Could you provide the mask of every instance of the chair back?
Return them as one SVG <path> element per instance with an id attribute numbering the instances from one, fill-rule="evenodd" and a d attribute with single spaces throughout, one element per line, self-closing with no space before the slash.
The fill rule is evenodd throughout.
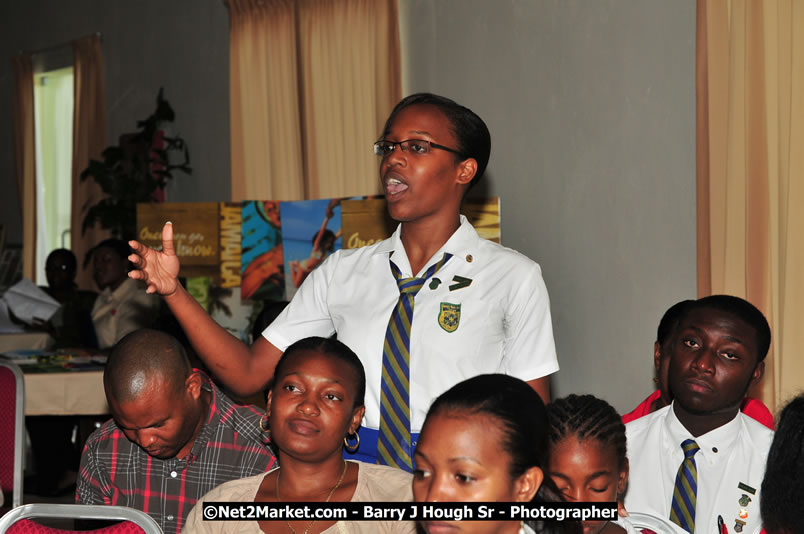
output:
<path id="1" fill-rule="evenodd" d="M 96 519 L 94 520 L 120 521 L 120 523 L 89 531 L 98 534 L 163 534 L 159 524 L 147 514 L 139 510 L 121 506 L 40 503 L 18 506 L 0 518 L 0 534 L 73 534 L 80 531 L 74 530 L 67 530 L 45 526 L 31 520 L 35 518 L 57 518 L 79 520 Z"/>
<path id="2" fill-rule="evenodd" d="M 10 361 L 0 360 L 0 488 L 4 492 L 11 492 L 12 498 L 10 505 L 16 507 L 22 503 L 23 485 L 24 429 L 24 381 L 22 372 L 18 366 Z"/>
<path id="3" fill-rule="evenodd" d="M 112 525 L 89 531 L 81 531 L 69 530 L 43 525 L 31 519 L 21 519 L 9 527 L 6 531 L 7 534 L 76 534 L 80 532 L 87 534 L 143 534 L 144 530 L 136 524 L 126 521 Z"/>

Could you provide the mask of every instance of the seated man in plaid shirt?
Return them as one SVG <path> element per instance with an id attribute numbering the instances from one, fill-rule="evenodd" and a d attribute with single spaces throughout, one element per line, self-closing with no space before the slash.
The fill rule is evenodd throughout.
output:
<path id="1" fill-rule="evenodd" d="M 260 429 L 261 410 L 236 405 L 219 390 L 207 376 L 192 368 L 181 345 L 167 334 L 151 330 L 139 330 L 126 336 L 113 348 L 104 372 L 105 393 L 114 418 L 90 435 L 82 455 L 76 497 L 77 503 L 119 505 L 135 508 L 150 514 L 167 534 L 179 533 L 186 517 L 200 497 L 223 482 L 259 474 L 273 467 L 276 459 L 267 446 L 267 437 Z"/>

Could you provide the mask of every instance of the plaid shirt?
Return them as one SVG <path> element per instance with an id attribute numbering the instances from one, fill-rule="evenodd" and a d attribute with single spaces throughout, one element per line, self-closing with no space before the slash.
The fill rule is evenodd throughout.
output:
<path id="1" fill-rule="evenodd" d="M 189 454 L 182 459 L 173 458 L 165 460 L 152 457 L 137 445 L 126 438 L 113 420 L 109 420 L 89 437 L 82 455 L 75 501 L 82 504 L 121 505 L 141 510 L 154 518 L 166 534 L 179 533 L 187 516 L 197 501 L 207 492 L 225 482 L 258 474 L 271 469 L 277 461 L 267 446 L 268 438 L 259 430 L 259 422 L 262 412 L 251 407 L 236 405 L 217 388 L 208 377 L 204 377 L 204 388 L 212 393 L 208 418 L 195 441 Z"/>

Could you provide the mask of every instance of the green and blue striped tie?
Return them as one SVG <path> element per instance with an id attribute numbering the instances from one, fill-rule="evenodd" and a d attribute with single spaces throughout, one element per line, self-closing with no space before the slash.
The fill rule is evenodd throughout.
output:
<path id="1" fill-rule="evenodd" d="M 387 329 L 384 344 L 381 389 L 380 424 L 377 448 L 377 463 L 396 467 L 411 472 L 412 466 L 409 391 L 410 337 L 414 306 L 414 298 L 425 282 L 437 272 L 453 255 L 445 253 L 441 260 L 429 267 L 422 278 L 403 278 L 399 269 L 391 260 L 390 267 L 396 279 L 400 295 L 399 300 L 391 315 Z"/>
<path id="2" fill-rule="evenodd" d="M 688 532 L 694 533 L 697 486 L 697 470 L 694 455 L 701 449 L 693 439 L 688 439 L 681 443 L 685 458 L 678 469 L 672 501 L 670 519 Z"/>

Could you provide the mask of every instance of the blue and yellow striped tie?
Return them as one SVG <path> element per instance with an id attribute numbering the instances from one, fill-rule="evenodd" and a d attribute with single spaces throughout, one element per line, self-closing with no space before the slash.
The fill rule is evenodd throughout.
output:
<path id="1" fill-rule="evenodd" d="M 685 458 L 678 469 L 672 501 L 670 519 L 691 534 L 694 532 L 697 488 L 697 470 L 694 455 L 701 449 L 693 439 L 688 439 L 681 443 Z"/>
<path id="2" fill-rule="evenodd" d="M 396 279 L 400 294 L 399 300 L 390 317 L 384 342 L 381 390 L 380 423 L 377 450 L 377 463 L 396 467 L 412 472 L 412 461 L 409 392 L 410 336 L 415 297 L 426 281 L 436 273 L 453 255 L 445 253 L 441 260 L 429 267 L 422 278 L 403 278 L 399 269 L 391 260 L 390 267 Z"/>

